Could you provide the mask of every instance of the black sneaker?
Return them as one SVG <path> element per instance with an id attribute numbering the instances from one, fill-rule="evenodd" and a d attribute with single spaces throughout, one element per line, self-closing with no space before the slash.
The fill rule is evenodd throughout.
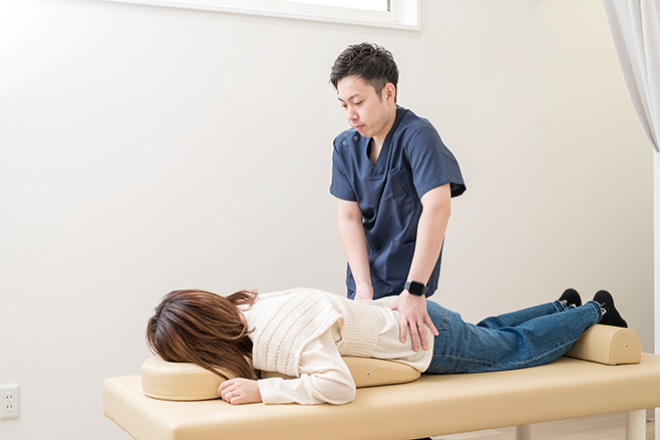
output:
<path id="1" fill-rule="evenodd" d="M 565 308 L 569 308 L 572 304 L 574 307 L 579 307 L 582 305 L 582 301 L 580 295 L 575 289 L 570 288 L 565 290 L 559 300 L 563 304 Z"/>
<path id="2" fill-rule="evenodd" d="M 596 302 L 600 305 L 603 311 L 603 315 L 600 321 L 600 324 L 619 327 L 628 328 L 627 322 L 623 319 L 614 304 L 614 300 L 611 294 L 604 290 L 602 290 L 597 292 L 593 299 Z"/>

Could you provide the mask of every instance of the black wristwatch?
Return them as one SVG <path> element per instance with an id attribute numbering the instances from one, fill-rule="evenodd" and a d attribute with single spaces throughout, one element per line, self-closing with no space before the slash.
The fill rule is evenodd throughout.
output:
<path id="1" fill-rule="evenodd" d="M 427 291 L 427 286 L 422 283 L 414 281 L 407 281 L 404 286 L 405 289 L 411 294 L 417 296 L 425 296 L 425 295 Z"/>

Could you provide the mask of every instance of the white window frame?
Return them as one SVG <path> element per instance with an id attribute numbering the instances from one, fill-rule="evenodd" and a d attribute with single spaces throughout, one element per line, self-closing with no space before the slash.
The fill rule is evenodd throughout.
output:
<path id="1" fill-rule="evenodd" d="M 180 8 L 195 9 L 222 12 L 308 20 L 412 30 L 421 30 L 420 21 L 421 0 L 389 0 L 390 11 L 386 12 L 364 10 L 351 8 L 319 5 L 293 2 L 282 0 L 106 0 L 108 1 Z"/>

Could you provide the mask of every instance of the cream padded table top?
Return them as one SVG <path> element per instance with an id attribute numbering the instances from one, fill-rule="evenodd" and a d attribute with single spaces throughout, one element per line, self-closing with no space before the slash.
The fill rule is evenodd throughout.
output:
<path id="1" fill-rule="evenodd" d="M 640 364 L 611 366 L 565 357 L 547 365 L 528 369 L 493 373 L 461 375 L 424 375 L 412 383 L 358 389 L 356 399 L 347 405 L 267 405 L 259 404 L 232 406 L 221 400 L 186 402 L 163 401 L 146 397 L 142 391 L 140 375 L 107 379 L 103 385 L 104 413 L 137 440 L 303 440 L 368 439 L 397 440 L 439 435 L 649 408 L 660 406 L 660 356 L 643 353 Z"/>

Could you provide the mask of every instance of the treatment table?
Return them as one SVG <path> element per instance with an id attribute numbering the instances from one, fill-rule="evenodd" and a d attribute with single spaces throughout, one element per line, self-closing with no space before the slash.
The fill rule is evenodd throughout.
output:
<path id="1" fill-rule="evenodd" d="M 143 364 L 141 375 L 110 378 L 103 382 L 103 399 L 104 413 L 136 440 L 314 440 L 359 439 L 400 440 L 514 426 L 517 440 L 531 439 L 530 424 L 573 418 L 628 411 L 627 440 L 645 440 L 645 409 L 660 406 L 660 356 L 641 352 L 638 337 L 632 330 L 596 325 L 585 332 L 568 354 L 545 366 L 504 372 L 452 375 L 421 375 L 405 365 L 371 359 L 345 358 L 358 387 L 356 398 L 347 405 L 274 405 L 254 404 L 233 406 L 217 398 L 218 377 L 192 364 L 173 364 L 154 357 Z"/>

